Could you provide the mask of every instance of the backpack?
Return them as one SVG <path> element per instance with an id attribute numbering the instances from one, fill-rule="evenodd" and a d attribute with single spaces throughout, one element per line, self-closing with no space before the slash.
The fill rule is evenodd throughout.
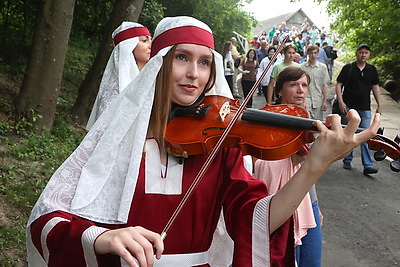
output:
<path id="1" fill-rule="evenodd" d="M 332 49 L 329 57 L 330 58 L 333 60 L 337 58 L 338 57 L 337 53 L 338 52 Z"/>
<path id="2" fill-rule="evenodd" d="M 337 57 L 337 53 L 334 49 L 333 51 L 333 47 L 331 46 L 327 46 L 323 48 L 327 55 L 327 57 L 333 60 L 337 58 L 338 56 Z"/>

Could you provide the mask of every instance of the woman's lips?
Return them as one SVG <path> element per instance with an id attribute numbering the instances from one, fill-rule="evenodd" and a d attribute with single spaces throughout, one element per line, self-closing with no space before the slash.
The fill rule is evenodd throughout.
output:
<path id="1" fill-rule="evenodd" d="M 188 92 L 192 92 L 196 90 L 197 90 L 198 87 L 194 85 L 190 84 L 180 84 L 180 87 L 184 90 Z"/>

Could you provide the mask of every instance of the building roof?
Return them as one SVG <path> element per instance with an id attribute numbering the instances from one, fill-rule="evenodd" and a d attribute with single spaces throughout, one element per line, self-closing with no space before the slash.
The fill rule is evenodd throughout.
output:
<path id="1" fill-rule="evenodd" d="M 285 21 L 288 28 L 290 28 L 293 26 L 300 27 L 303 22 L 304 18 L 307 18 L 309 24 L 312 25 L 315 23 L 308 17 L 304 11 L 301 8 L 296 11 L 290 13 L 282 14 L 277 16 L 260 22 L 259 25 L 255 27 L 252 31 L 254 35 L 259 35 L 263 30 L 267 32 L 271 29 L 273 25 L 279 26 L 283 21 Z"/>

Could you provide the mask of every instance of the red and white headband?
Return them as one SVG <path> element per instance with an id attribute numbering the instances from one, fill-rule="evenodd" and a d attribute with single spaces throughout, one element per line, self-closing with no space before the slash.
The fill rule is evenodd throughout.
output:
<path id="1" fill-rule="evenodd" d="M 114 46 L 118 45 L 121 42 L 128 39 L 140 36 L 151 36 L 150 32 L 149 31 L 146 27 L 142 26 L 143 27 L 135 27 L 129 28 L 120 32 L 113 38 Z"/>
<path id="2" fill-rule="evenodd" d="M 183 26 L 169 29 L 160 34 L 154 38 L 152 42 L 151 53 L 150 57 L 152 57 L 158 53 L 162 49 L 169 46 L 177 44 L 186 43 L 202 45 L 209 47 L 209 48 L 214 49 L 214 39 L 212 33 L 202 28 L 195 26 L 189 25 L 191 26 Z"/>

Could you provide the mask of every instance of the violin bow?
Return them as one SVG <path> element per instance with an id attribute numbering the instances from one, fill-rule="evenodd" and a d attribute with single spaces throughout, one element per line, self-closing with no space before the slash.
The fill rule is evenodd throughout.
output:
<path id="1" fill-rule="evenodd" d="M 260 76 L 255 83 L 247 96 L 241 104 L 238 109 L 236 113 L 232 118 L 230 122 L 224 130 L 215 146 L 211 151 L 202 167 L 201 168 L 179 204 L 170 218 L 163 230 L 161 234 L 161 239 L 164 240 L 167 235 L 167 233 L 186 202 L 190 197 L 208 169 L 215 158 L 228 134 L 234 125 L 241 116 L 248 102 L 253 95 L 259 85 L 266 74 L 273 64 L 278 55 L 283 48 L 289 37 L 290 36 L 286 36 L 273 55 L 268 64 Z"/>

